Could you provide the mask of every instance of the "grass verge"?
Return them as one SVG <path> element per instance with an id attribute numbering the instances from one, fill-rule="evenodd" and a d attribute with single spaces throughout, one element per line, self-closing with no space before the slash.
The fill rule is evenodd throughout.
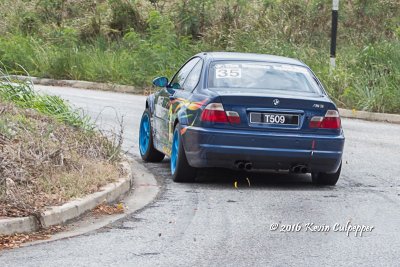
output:
<path id="1" fill-rule="evenodd" d="M 100 187 L 116 180 L 120 175 L 119 163 L 120 159 L 120 149 L 122 140 L 117 138 L 112 141 L 96 129 L 88 117 L 75 110 L 66 102 L 59 97 L 37 94 L 29 84 L 18 83 L 5 79 L 0 85 L 0 216 L 24 216 L 37 214 L 45 206 L 62 204 L 70 199 L 80 197 L 98 191 Z"/>

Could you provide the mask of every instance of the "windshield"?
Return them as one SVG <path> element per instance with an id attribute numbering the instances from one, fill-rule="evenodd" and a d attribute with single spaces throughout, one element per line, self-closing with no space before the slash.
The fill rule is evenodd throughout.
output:
<path id="1" fill-rule="evenodd" d="M 232 61 L 217 61 L 210 64 L 208 84 L 210 89 L 214 88 L 223 89 L 256 89 L 263 90 L 286 91 L 301 92 L 308 93 L 321 94 L 321 90 L 316 82 L 312 73 L 305 67 L 287 64 L 260 62 Z"/>

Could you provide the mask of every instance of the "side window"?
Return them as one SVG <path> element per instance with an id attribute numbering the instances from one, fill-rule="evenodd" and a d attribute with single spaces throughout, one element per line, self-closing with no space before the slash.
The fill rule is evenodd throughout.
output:
<path id="1" fill-rule="evenodd" d="M 200 58 L 193 58 L 193 59 L 186 63 L 175 75 L 170 84 L 174 89 L 179 89 L 183 88 L 183 84 L 184 84 L 187 77 L 195 65 L 199 62 Z"/>
<path id="2" fill-rule="evenodd" d="M 192 91 L 197 85 L 199 81 L 201 75 L 202 65 L 203 67 L 203 62 L 201 59 L 192 70 L 188 76 L 187 77 L 183 85 L 183 89 L 188 91 Z"/>

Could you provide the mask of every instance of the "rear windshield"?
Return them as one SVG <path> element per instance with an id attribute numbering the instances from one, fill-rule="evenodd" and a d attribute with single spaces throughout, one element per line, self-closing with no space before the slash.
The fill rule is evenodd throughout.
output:
<path id="1" fill-rule="evenodd" d="M 210 89 L 215 88 L 219 90 L 224 89 L 258 89 L 263 90 L 288 91 L 321 94 L 321 90 L 316 82 L 312 73 L 307 68 L 295 65 L 261 62 L 231 61 L 218 61 L 211 63 L 210 68 L 208 84 Z"/>

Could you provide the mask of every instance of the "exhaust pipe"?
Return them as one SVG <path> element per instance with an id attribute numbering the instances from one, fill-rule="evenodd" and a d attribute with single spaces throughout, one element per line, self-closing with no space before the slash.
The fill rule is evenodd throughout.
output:
<path id="1" fill-rule="evenodd" d="M 305 174 L 306 172 L 307 174 L 308 170 L 306 167 L 302 167 L 301 169 L 301 173 Z"/>
<path id="2" fill-rule="evenodd" d="M 300 171 L 300 166 L 296 166 L 292 168 L 292 171 L 295 173 L 299 173 Z"/>
<path id="3" fill-rule="evenodd" d="M 245 164 L 245 169 L 247 170 L 251 170 L 252 168 L 252 163 L 249 162 Z"/>
<path id="4" fill-rule="evenodd" d="M 307 166 L 299 164 L 300 165 L 296 165 L 292 166 L 291 171 L 294 173 L 307 173 L 308 171 L 308 170 Z"/>
<path id="5" fill-rule="evenodd" d="M 252 163 L 243 161 L 238 161 L 236 162 L 235 163 L 235 167 L 240 170 L 246 170 L 248 171 L 252 169 Z"/>
<path id="6" fill-rule="evenodd" d="M 239 161 L 235 163 L 236 168 L 240 169 L 241 170 L 245 168 L 245 163 L 243 161 Z"/>

